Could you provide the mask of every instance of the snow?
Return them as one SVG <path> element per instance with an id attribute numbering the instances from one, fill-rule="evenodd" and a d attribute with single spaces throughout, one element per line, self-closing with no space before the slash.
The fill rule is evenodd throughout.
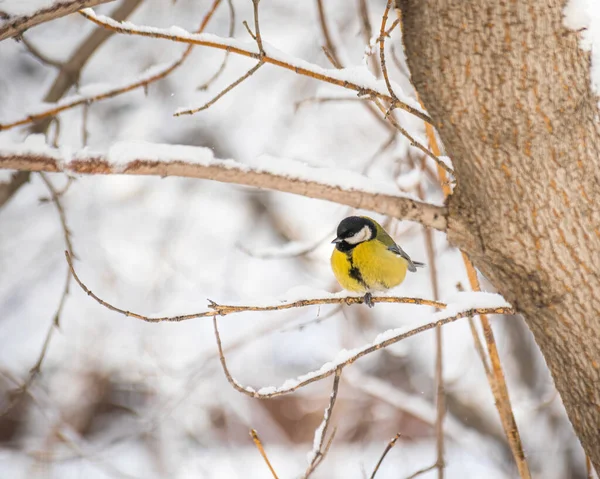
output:
<path id="1" fill-rule="evenodd" d="M 405 326 L 387 330 L 377 335 L 373 341 L 360 347 L 348 350 L 342 348 L 331 361 L 325 363 L 318 369 L 299 376 L 294 379 L 288 379 L 279 387 L 268 386 L 257 390 L 257 395 L 269 395 L 289 391 L 315 378 L 334 371 L 349 360 L 358 356 L 362 353 L 375 347 L 383 346 L 386 342 L 398 337 L 419 326 L 443 320 L 474 309 L 511 308 L 510 304 L 506 302 L 502 296 L 498 294 L 483 292 L 461 292 L 453 296 L 445 309 L 430 316 L 422 315 L 418 325 Z"/>
<path id="2" fill-rule="evenodd" d="M 368 178 L 358 173 L 337 168 L 315 167 L 299 161 L 263 155 L 245 164 L 232 160 L 215 159 L 211 148 L 183 145 L 159 144 L 142 141 L 134 142 L 117 142 L 109 148 L 105 158 L 117 173 L 125 171 L 129 164 L 137 160 L 154 161 L 163 163 L 182 162 L 205 167 L 213 167 L 249 173 L 269 174 L 299 181 L 311 182 L 342 189 L 389 195 L 417 200 L 416 196 L 400 192 L 394 184 Z M 42 145 L 37 140 L 35 152 L 47 154 L 53 158 L 61 161 L 64 172 L 70 171 L 70 162 L 74 160 L 80 162 L 87 157 L 94 159 L 104 155 L 100 152 L 87 149 L 73 152 L 70 148 L 53 148 Z M 30 147 L 8 141 L 0 144 L 3 152 L 28 153 L 34 152 Z"/>
<path id="3" fill-rule="evenodd" d="M 591 53 L 591 84 L 592 90 L 596 95 L 600 96 L 600 3 L 596 0 L 569 0 L 566 5 L 564 11 L 564 23 L 566 27 L 572 30 L 577 31 L 580 39 L 579 44 L 582 49 Z"/>
<path id="4" fill-rule="evenodd" d="M 390 96 L 384 79 L 378 80 L 373 76 L 365 65 L 340 69 L 327 69 L 288 54 L 263 41 L 263 49 L 270 58 L 293 66 L 295 70 L 303 69 L 318 75 L 324 75 L 342 82 L 352 83 L 364 89 L 369 89 L 383 95 Z M 97 14 L 89 8 L 82 11 L 88 15 L 106 24 L 134 32 L 140 32 L 173 40 L 190 40 L 198 44 L 209 44 L 216 45 L 223 49 L 238 49 L 255 54 L 259 53 L 257 44 L 253 42 L 244 42 L 231 38 L 221 37 L 208 33 L 194 34 L 176 26 L 165 29 L 137 25 L 130 22 L 117 22 L 109 17 Z M 399 84 L 392 82 L 392 88 L 398 99 L 419 111 L 426 114 L 416 99 L 408 96 Z M 190 108 L 182 107 L 177 111 L 183 111 Z"/>
<path id="5" fill-rule="evenodd" d="M 12 16 L 27 16 L 41 9 L 44 9 L 53 5 L 53 4 L 66 3 L 65 1 L 55 0 L 0 0 L 0 10 Z M 0 25 L 2 25 L 2 20 L 0 20 Z"/>
<path id="6" fill-rule="evenodd" d="M 30 398 L 15 418 L 19 434 L 0 440 L 0 477 L 26 477 L 37 470 L 50 477 L 98 479 L 123 475 L 147 479 L 201 477 L 259 479 L 270 473 L 247 433 L 256 428 L 279 478 L 301 476 L 329 397 L 334 365 L 365 346 L 434 320 L 433 307 L 379 303 L 375 307 L 326 305 L 267 312 L 238 313 L 218 320 L 229 369 L 241 384 L 267 385 L 263 393 L 296 386 L 304 374 L 324 368 L 331 376 L 273 401 L 247 398 L 229 385 L 219 363 L 211 317 L 179 323 L 150 324 L 106 310 L 73 285 Z M 331 232 L 345 215 L 367 213 L 305 197 L 188 178 L 117 175 L 79 176 L 68 182 L 65 174 L 48 174 L 60 196 L 77 256 L 76 271 L 94 293 L 122 309 L 160 316 L 207 310 L 207 298 L 230 305 L 280 305 L 297 299 L 343 297 L 329 267 Z M 45 141 L 24 126 L 0 132 L 0 151 L 47 155 L 59 162 L 109 157 L 119 169 L 137 152 L 165 162 L 179 145 L 178 157 L 204 164 L 235 158 L 236 168 L 257 168 L 266 156 L 272 169 L 281 157 L 321 181 L 324 169 L 369 173 L 356 179 L 362 185 L 380 183 L 413 192 L 420 186 L 426 202 L 443 203 L 440 188 L 408 160 L 408 141 L 398 136 L 394 147 L 383 149 L 391 134 L 356 101 L 295 105 L 301 99 L 357 94 L 269 65 L 206 110 L 194 116 L 172 117 L 180 105 L 200 106 L 254 65 L 257 60 L 232 54 L 221 78 L 207 92 L 196 89 L 218 70 L 224 51 L 196 47 L 177 71 L 149 87 L 88 105 L 86 149 L 82 142 L 82 108 L 62 111 Z M 380 468 L 376 479 L 404 478 L 431 464 L 435 454 L 435 334 L 433 330 L 391 345 L 344 368 L 334 414 L 337 437 L 314 477 L 357 479 L 368 478 L 391 436 L 403 434 Z M 67 270 L 63 233 L 57 212 L 39 175 L 35 174 L 0 210 L 0 411 L 10 389 L 22 383 L 37 359 L 64 287 Z M 444 377 L 449 406 L 444 424 L 447 479 L 516 477 L 492 395 L 466 319 L 443 327 Z M 552 381 L 538 348 L 520 317 L 492 322 L 519 430 L 536 476 L 552 479 L 585 476 L 585 458 L 562 407 Z M 142 78 L 180 58 L 186 44 L 115 34 L 93 55 L 81 74 L 79 95 L 74 87 L 58 104 L 88 97 Z M 0 45 L 0 119 L 19 119 L 53 105 L 41 105 L 57 72 L 34 58 L 20 42 L 6 40 Z M 265 42 L 328 73 L 314 2 L 260 2 L 261 28 Z M 347 0 L 329 0 L 326 7 L 332 30 L 342 39 L 339 53 L 349 70 L 339 74 L 387 91 L 360 68 L 366 41 L 355 4 L 349 9 Z M 95 27 L 78 14 L 28 30 L 24 36 L 50 58 L 62 60 L 70 57 Z M 497 297 L 454 297 L 457 283 L 469 285 L 460 253 L 438 232 L 432 232 L 441 299 L 449 298 L 450 310 L 496 302 Z M 145 0 L 129 19 L 167 31 L 172 24 L 194 32 L 211 2 Z M 429 262 L 423 230 L 418 224 L 374 216 L 414 259 Z M 429 267 L 407 277 L 404 283 L 386 295 L 433 298 Z M 206 29 L 221 39 L 229 30 L 227 2 L 222 2 Z M 387 61 L 397 93 L 415 98 L 407 71 Z M 240 244 L 247 250 L 284 256 L 318 244 L 310 254 L 269 262 L 239 250 Z M 395 110 L 404 127 L 420 139 L 425 137 L 422 120 Z M 244 19 L 252 23 L 252 2 L 235 2 L 237 25 Z M 375 34 L 385 2 L 366 2 Z M 399 28 L 386 43 L 403 60 Z M 255 52 L 255 45 L 242 27 L 235 34 L 244 47 Z M 0 11 L 25 7 L 21 0 L 0 0 Z M 96 11 L 108 12 L 119 4 L 115 1 Z M 49 148 L 56 138 L 60 149 Z"/>

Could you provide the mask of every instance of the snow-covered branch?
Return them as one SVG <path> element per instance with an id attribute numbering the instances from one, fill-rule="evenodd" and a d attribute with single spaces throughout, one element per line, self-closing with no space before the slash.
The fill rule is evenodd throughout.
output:
<path id="1" fill-rule="evenodd" d="M 261 156 L 250 165 L 230 160 L 215 159 L 210 148 L 144 143 L 117 143 L 105 153 L 96 153 L 86 149 L 72 153 L 64 149 L 58 149 L 27 142 L 23 144 L 0 145 L 0 168 L 32 171 L 65 172 L 80 174 L 116 174 L 191 177 L 262 188 L 330 201 L 387 215 L 395 218 L 414 221 L 445 232 L 447 211 L 444 206 L 425 203 L 409 195 L 403 194 L 391 183 L 376 181 L 354 172 L 337 169 L 312 167 L 297 161 Z"/>
<path id="2" fill-rule="evenodd" d="M 244 42 L 236 39 L 220 37 L 212 34 L 193 34 L 179 27 L 173 27 L 165 29 L 136 25 L 130 22 L 119 22 L 109 17 L 101 15 L 96 15 L 92 9 L 87 9 L 81 12 L 86 18 L 103 27 L 122 34 L 135 35 L 153 38 L 164 39 L 176 42 L 213 48 L 256 59 L 294 72 L 309 77 L 355 91 L 361 96 L 378 98 L 388 101 L 393 108 L 399 108 L 408 112 L 429 123 L 431 119 L 414 99 L 406 95 L 401 95 L 402 88 L 394 83 L 395 99 L 390 96 L 385 82 L 376 79 L 365 67 L 341 69 L 327 69 L 289 55 L 264 42 L 260 52 L 256 43 Z"/>
<path id="3" fill-rule="evenodd" d="M 114 0 L 65 0 L 58 1 L 50 5 L 45 8 L 41 8 L 31 12 L 17 16 L 10 16 L 9 12 L 4 12 L 7 17 L 3 22 L 0 22 L 0 41 L 19 35 L 27 29 L 78 11 L 82 9 L 113 1 Z"/>
<path id="4" fill-rule="evenodd" d="M 458 293 L 454 300 L 446 305 L 442 306 L 443 311 L 436 313 L 432 316 L 433 321 L 411 329 L 404 327 L 388 330 L 378 335 L 373 342 L 352 350 L 341 350 L 332 361 L 326 363 L 316 370 L 295 378 L 286 380 L 282 385 L 277 387 L 271 386 L 258 389 L 240 384 L 231 374 L 227 365 L 217 323 L 217 316 L 213 315 L 213 323 L 221 364 L 228 381 L 234 389 L 250 397 L 265 399 L 280 396 L 291 393 L 311 383 L 327 378 L 363 357 L 374 352 L 421 333 L 466 317 L 485 314 L 502 314 L 506 315 L 515 314 L 514 309 L 498 294 L 478 292 L 474 293 Z"/>

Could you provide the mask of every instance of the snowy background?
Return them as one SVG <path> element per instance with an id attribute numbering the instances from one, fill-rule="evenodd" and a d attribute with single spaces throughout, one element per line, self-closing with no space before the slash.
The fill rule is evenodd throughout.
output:
<path id="1" fill-rule="evenodd" d="M 26 395 L 13 396 L 36 361 L 59 302 L 67 273 L 61 224 L 45 183 L 35 174 L 0 211 L 0 412 L 0 478 L 133 478 L 266 478 L 270 474 L 247 432 L 256 429 L 280 478 L 301 476 L 331 389 L 331 377 L 276 400 L 249 399 L 230 388 L 220 367 L 210 317 L 170 324 L 149 324 L 105 310 L 73 285 L 40 374 Z M 189 313 L 206 309 L 207 297 L 221 304 L 281 296 L 298 285 L 338 292 L 328 264 L 334 228 L 352 209 L 332 203 L 203 180 L 101 176 L 76 178 L 62 197 L 80 275 L 93 292 L 117 306 L 148 315 Z M 84 127 L 82 107 L 61 114 L 59 132 L 53 124 L 48 133 L 63 148 L 82 149 L 106 150 L 117 141 L 142 141 L 210 147 L 216 157 L 247 163 L 264 154 L 358 172 L 376 180 L 395 180 L 399 189 L 437 203 L 444 199 L 431 163 L 399 136 L 390 144 L 390 132 L 357 101 L 299 102 L 316 97 L 354 97 L 353 93 L 267 65 L 209 109 L 192 116 L 172 117 L 176 109 L 200 106 L 254 65 L 256 61 L 231 55 L 223 75 L 205 92 L 197 89 L 219 69 L 224 53 L 197 46 L 184 64 L 169 77 L 143 89 L 90 105 Z M 435 462 L 434 332 L 427 332 L 364 358 L 344 371 L 331 425 L 338 430 L 329 454 L 313 478 L 368 478 L 388 441 L 398 432 L 402 435 L 377 474 L 378 479 L 404 477 Z M 379 304 L 374 308 L 321 306 L 281 312 L 245 313 L 219 320 L 231 372 L 241 383 L 257 387 L 277 384 L 320 367 L 342 349 L 362 346 L 387 329 L 424 323 L 434 310 L 421 306 Z M 534 478 L 585 478 L 585 460 L 545 366 L 521 317 L 494 317 L 493 321 L 515 414 Z M 466 319 L 444 327 L 444 379 L 447 390 L 446 471 L 448 478 L 509 478 L 517 475 Z M 174 61 L 186 47 L 161 40 L 114 35 L 97 51 L 82 71 L 80 86 L 127 83 L 155 65 Z M 33 56 L 21 41 L 0 42 L 0 123 L 20 119 L 25 112 L 38 110 L 58 71 Z M 325 67 L 331 67 L 321 49 L 323 42 L 315 2 L 260 2 L 262 39 L 286 53 Z M 325 1 L 332 36 L 344 65 L 371 68 L 356 1 Z M 54 61 L 66 61 L 95 26 L 77 14 L 26 31 L 25 39 Z M 137 24 L 195 30 L 212 2 L 145 0 L 129 19 Z M 440 299 L 448 298 L 469 284 L 460 254 L 437 232 L 433 233 Z M 429 262 L 422 226 L 376 217 L 414 259 Z M 388 66 L 392 78 L 412 97 L 397 28 L 389 39 Z M 394 292 L 400 295 L 433 298 L 431 272 L 426 268 L 411 276 Z M 235 0 L 236 38 L 249 40 L 241 20 L 252 22 L 252 2 Z M 206 31 L 227 37 L 229 26 L 229 9 L 223 1 Z M 0 0 L 0 11 L 20 15 L 47 1 Z M 374 33 L 378 31 L 385 1 L 367 1 Z M 30 131 L 25 126 L 0 133 L 0 143 L 23 141 Z M 402 126 L 424 139 L 423 123 L 401 114 Z M 66 175 L 48 175 L 58 190 L 67 184 Z M 96 8 L 108 15 L 117 3 Z M 11 172 L 0 171 L 0 182 L 9 180 Z M 572 13 L 573 27 L 584 21 Z M 584 48 L 594 45 L 588 34 Z M 420 477 L 437 477 L 434 470 Z"/>

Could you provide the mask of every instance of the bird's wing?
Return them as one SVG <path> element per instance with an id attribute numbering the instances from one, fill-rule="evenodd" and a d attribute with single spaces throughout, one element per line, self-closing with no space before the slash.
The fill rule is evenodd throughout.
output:
<path id="1" fill-rule="evenodd" d="M 424 267 L 426 264 L 419 262 L 413 262 L 407 253 L 400 247 L 395 243 L 389 246 L 388 245 L 388 250 L 398 255 L 407 260 L 408 264 L 408 270 L 412 272 L 416 272 L 416 267 Z"/>

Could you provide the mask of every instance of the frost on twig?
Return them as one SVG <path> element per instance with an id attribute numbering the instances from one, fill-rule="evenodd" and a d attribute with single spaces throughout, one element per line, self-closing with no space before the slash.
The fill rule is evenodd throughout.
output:
<path id="1" fill-rule="evenodd" d="M 35 171 L 62 172 L 81 174 L 118 174 L 185 177 L 200 178 L 297 194 L 317 199 L 327 200 L 357 208 L 373 211 L 399 219 L 415 221 L 441 231 L 446 229 L 446 207 L 422 202 L 412 195 L 399 192 L 395 185 L 373 180 L 354 172 L 337 169 L 312 167 L 297 161 L 262 156 L 249 165 L 230 160 L 215 159 L 211 149 L 178 145 L 166 145 L 147 143 L 117 143 L 104 154 L 86 150 L 75 152 L 53 148 L 36 143 L 34 138 L 34 142 L 0 145 L 0 168 Z"/>

